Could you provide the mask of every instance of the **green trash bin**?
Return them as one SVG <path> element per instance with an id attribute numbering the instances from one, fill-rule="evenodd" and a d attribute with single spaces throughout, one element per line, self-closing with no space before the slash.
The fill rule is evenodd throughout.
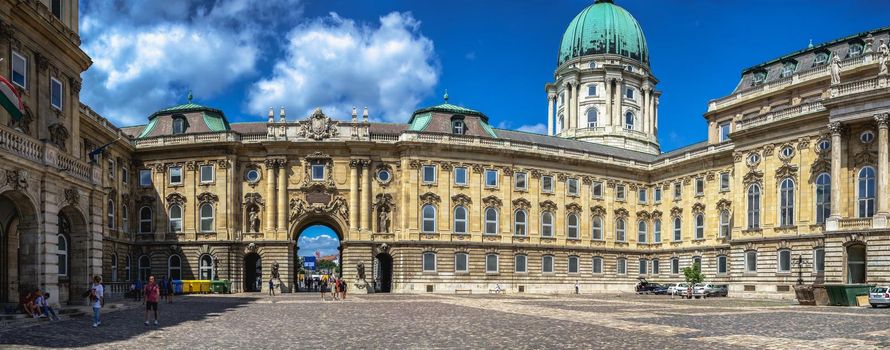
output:
<path id="1" fill-rule="evenodd" d="M 216 280 L 215 280 L 211 282 L 210 289 L 212 293 L 217 294 L 221 294 L 225 292 L 226 288 L 226 281 Z"/>
<path id="2" fill-rule="evenodd" d="M 224 284 L 223 285 L 224 289 L 223 293 L 228 294 L 232 293 L 231 292 L 232 281 L 228 280 L 223 280 Z"/>
<path id="3" fill-rule="evenodd" d="M 857 306 L 856 296 L 867 295 L 874 285 L 864 284 L 838 284 L 830 285 L 826 284 L 825 286 L 829 299 L 829 304 L 833 306 Z"/>

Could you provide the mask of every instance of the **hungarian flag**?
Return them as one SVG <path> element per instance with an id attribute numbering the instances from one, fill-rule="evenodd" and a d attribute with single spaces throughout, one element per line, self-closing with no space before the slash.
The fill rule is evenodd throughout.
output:
<path id="1" fill-rule="evenodd" d="M 17 121 L 21 119 L 24 112 L 23 104 L 20 96 L 16 88 L 4 77 L 0 76 L 0 99 L 0 103 L 5 110 L 11 115 L 12 119 Z"/>

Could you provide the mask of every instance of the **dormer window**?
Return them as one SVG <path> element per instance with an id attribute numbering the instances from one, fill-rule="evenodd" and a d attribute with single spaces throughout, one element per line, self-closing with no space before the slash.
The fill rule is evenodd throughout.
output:
<path id="1" fill-rule="evenodd" d="M 767 72 L 765 71 L 758 71 L 753 73 L 752 82 L 752 86 L 754 86 L 758 85 L 762 83 L 766 80 L 767 76 Z"/>
<path id="2" fill-rule="evenodd" d="M 813 66 L 818 66 L 823 65 L 827 63 L 830 56 L 830 52 L 821 51 L 823 52 L 817 52 L 814 59 Z"/>
<path id="3" fill-rule="evenodd" d="M 453 116 L 452 119 L 451 123 L 452 127 L 452 133 L 456 135 L 464 135 L 466 130 L 466 126 L 464 122 L 463 116 Z"/>
<path id="4" fill-rule="evenodd" d="M 794 72 L 796 67 L 796 62 L 785 62 L 783 65 L 781 73 L 781 77 L 783 78 L 791 76 Z"/>
<path id="5" fill-rule="evenodd" d="M 862 54 L 863 50 L 863 44 L 859 42 L 854 42 L 849 44 L 848 54 L 847 56 L 848 58 L 852 57 L 856 57 Z"/>
<path id="6" fill-rule="evenodd" d="M 184 117 L 182 116 L 174 116 L 173 118 L 173 122 L 172 131 L 174 135 L 183 134 L 185 133 L 186 129 L 186 121 Z"/>

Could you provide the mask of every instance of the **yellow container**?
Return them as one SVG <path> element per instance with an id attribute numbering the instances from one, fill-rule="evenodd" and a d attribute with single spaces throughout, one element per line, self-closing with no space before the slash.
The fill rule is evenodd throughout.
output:
<path id="1" fill-rule="evenodd" d="M 183 293 L 186 294 L 190 294 L 199 293 L 200 291 L 200 285 L 194 280 L 183 280 Z"/>
<path id="2" fill-rule="evenodd" d="M 210 293 L 211 291 L 211 281 L 209 280 L 201 280 L 197 281 L 194 281 L 199 284 L 200 293 Z"/>

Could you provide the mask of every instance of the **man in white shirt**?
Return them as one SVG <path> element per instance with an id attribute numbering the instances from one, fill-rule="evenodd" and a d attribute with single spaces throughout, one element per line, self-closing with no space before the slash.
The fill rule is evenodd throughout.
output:
<path id="1" fill-rule="evenodd" d="M 91 287 L 90 296 L 90 304 L 92 307 L 94 312 L 93 323 L 92 327 L 97 327 L 101 324 L 100 315 L 100 311 L 103 303 L 104 295 L 104 287 L 101 282 L 102 282 L 101 276 L 97 275 L 94 278 L 94 282 Z"/>

